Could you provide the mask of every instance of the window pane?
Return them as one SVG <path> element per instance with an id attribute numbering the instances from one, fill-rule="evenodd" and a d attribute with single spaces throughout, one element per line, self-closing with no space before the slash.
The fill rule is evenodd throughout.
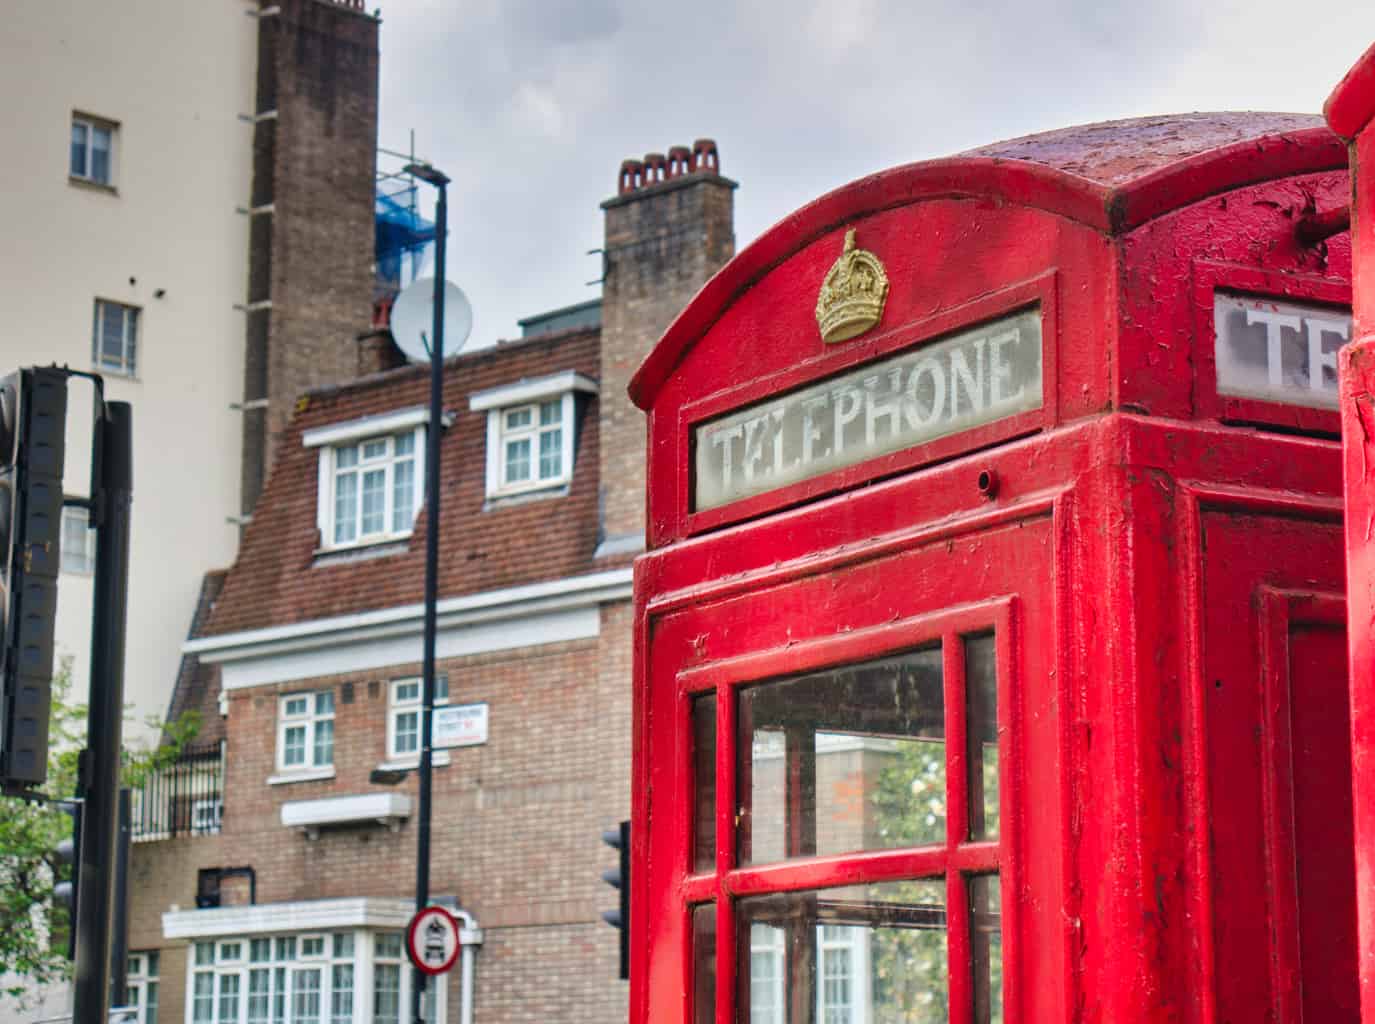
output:
<path id="1" fill-rule="evenodd" d="M 524 407 L 513 410 L 507 412 L 505 417 L 506 429 L 511 430 L 529 426 L 532 422 L 532 413 L 530 407 Z"/>
<path id="2" fill-rule="evenodd" d="M 159 975 L 160 963 L 160 953 L 157 951 L 150 951 L 146 954 L 147 964 L 147 973 L 149 977 L 156 977 Z"/>
<path id="3" fill-rule="evenodd" d="M 385 470 L 369 470 L 363 474 L 363 491 L 361 533 L 365 535 L 380 533 L 385 531 L 385 505 L 386 499 Z"/>
<path id="4" fill-rule="evenodd" d="M 357 465 L 358 457 L 358 448 L 355 444 L 351 446 L 342 447 L 335 449 L 335 466 L 340 469 L 353 467 Z"/>
<path id="5" fill-rule="evenodd" d="M 285 729 L 284 738 L 283 765 L 288 766 L 303 765 L 305 760 L 305 736 L 306 730 L 304 726 L 293 726 Z"/>
<path id="6" fill-rule="evenodd" d="M 738 976 L 740 1006 L 749 1006 L 751 1024 L 781 1024 L 788 1020 L 812 1019 L 811 1007 L 821 1023 L 898 1021 L 937 1024 L 949 1020 L 948 954 L 943 880 L 919 880 L 752 897 L 739 901 L 737 934 L 749 937 Z"/>
<path id="7" fill-rule="evenodd" d="M 144 1015 L 144 1024 L 158 1024 L 159 994 L 159 983 L 155 981 L 149 981 L 146 986 L 145 1008 Z"/>
<path id="8" fill-rule="evenodd" d="M 288 717 L 295 717 L 307 714 L 309 706 L 308 698 L 304 696 L 290 697 L 285 702 L 284 715 Z"/>
<path id="9" fill-rule="evenodd" d="M 412 454 L 415 449 L 415 435 L 412 433 L 404 433 L 394 437 L 395 453 L 398 457 Z"/>
<path id="10" fill-rule="evenodd" d="M 362 457 L 365 459 L 372 459 L 384 457 L 387 453 L 388 441 L 384 438 L 362 442 Z"/>
<path id="11" fill-rule="evenodd" d="M 695 697 L 692 703 L 694 742 L 694 764 L 696 793 L 695 808 L 695 840 L 694 869 L 699 872 L 713 871 L 715 867 L 716 823 L 716 694 Z"/>
<path id="12" fill-rule="evenodd" d="M 355 540 L 357 536 L 357 473 L 350 472 L 337 474 L 335 481 L 334 543 L 346 543 Z"/>
<path id="13" fill-rule="evenodd" d="M 696 906 L 692 911 L 693 947 L 693 985 L 694 997 L 693 1018 L 694 1024 L 714 1024 L 715 1017 L 716 967 L 716 904 L 709 903 Z"/>
<path id="14" fill-rule="evenodd" d="M 397 754 L 415 753 L 418 749 L 418 712 L 406 712 L 396 715 L 395 738 L 395 749 Z"/>
<path id="15" fill-rule="evenodd" d="M 334 714 L 334 695 L 332 690 L 319 691 L 315 696 L 315 713 L 322 716 Z"/>
<path id="16" fill-rule="evenodd" d="M 270 988 L 271 970 L 267 968 L 250 970 L 247 1005 L 247 1024 L 268 1024 L 270 1007 Z"/>
<path id="17" fill-rule="evenodd" d="M 398 1024 L 400 1011 L 400 966 L 393 964 L 377 964 L 374 969 L 374 1024 Z"/>
<path id="18" fill-rule="evenodd" d="M 196 944 L 195 951 L 195 963 L 199 965 L 212 964 L 214 957 L 214 948 L 213 943 L 203 942 Z"/>
<path id="19" fill-rule="evenodd" d="M 421 684 L 419 680 L 396 683 L 395 688 L 395 700 L 398 705 L 413 702 L 418 702 L 421 697 Z"/>
<path id="20" fill-rule="evenodd" d="M 974 1024 L 1003 1024 L 1003 973 L 999 875 L 979 875 L 970 879 L 972 957 L 973 961 Z"/>
<path id="21" fill-rule="evenodd" d="M 193 1020 L 198 1024 L 206 1024 L 213 1020 L 214 996 L 214 974 L 207 972 L 202 972 L 194 975 L 193 1010 Z"/>
<path id="22" fill-rule="evenodd" d="M 435 677 L 435 703 L 447 702 L 449 699 L 449 681 L 446 674 L 440 674 Z"/>
<path id="23" fill-rule="evenodd" d="M 135 308 L 126 308 L 126 317 L 125 324 L 126 328 L 124 366 L 125 372 L 133 375 L 136 371 L 136 354 L 139 310 Z"/>
<path id="24" fill-rule="evenodd" d="M 219 1024 L 238 1024 L 239 1006 L 239 976 L 235 974 L 220 974 L 218 978 L 219 991 L 218 1014 Z"/>
<path id="25" fill-rule="evenodd" d="M 323 956 L 325 949 L 325 939 L 320 936 L 304 937 L 301 942 L 301 954 L 302 958 Z"/>
<path id="26" fill-rule="evenodd" d="M 562 429 L 554 429 L 541 433 L 539 438 L 540 454 L 539 475 L 540 479 L 549 479 L 556 478 L 562 475 Z"/>
<path id="27" fill-rule="evenodd" d="M 414 460 L 406 460 L 396 463 L 393 472 L 393 504 L 392 531 L 400 533 L 410 530 L 413 524 L 414 474 Z"/>
<path id="28" fill-rule="evenodd" d="M 402 955 L 402 937 L 400 933 L 380 933 L 375 936 L 375 952 L 377 957 L 399 959 Z"/>
<path id="29" fill-rule="evenodd" d="M 268 962 L 271 958 L 271 939 L 255 939 L 251 941 L 250 950 L 250 960 L 253 962 Z"/>
<path id="30" fill-rule="evenodd" d="M 88 140 L 88 126 L 81 122 L 72 121 L 71 129 L 70 163 L 69 172 L 72 176 L 85 177 L 87 173 L 86 160 Z"/>
<path id="31" fill-rule="evenodd" d="M 352 1024 L 353 1006 L 353 965 L 335 965 L 332 970 L 331 1003 L 331 1024 Z"/>
<path id="32" fill-rule="evenodd" d="M 292 972 L 292 1024 L 319 1024 L 321 1001 L 320 997 L 321 971 L 317 968 L 311 969 L 297 969 Z"/>
<path id="33" fill-rule="evenodd" d="M 91 179 L 103 184 L 108 184 L 112 178 L 110 173 L 111 165 L 112 134 L 109 129 L 96 127 L 92 129 L 91 138 L 91 164 L 90 175 Z"/>
<path id="34" fill-rule="evenodd" d="M 530 476 L 530 442 L 527 438 L 521 440 L 508 442 L 506 446 L 506 482 L 519 482 L 528 480 Z"/>
<path id="35" fill-rule="evenodd" d="M 562 399 L 556 399 L 540 403 L 540 426 L 547 426 L 560 423 L 562 414 Z"/>
<path id="36" fill-rule="evenodd" d="M 853 851 L 933 844 L 944 842 L 946 809 L 942 655 L 938 646 L 870 662 L 749 687 L 741 691 L 739 708 L 740 794 L 738 847 L 741 864 Z"/>
<path id="37" fill-rule="evenodd" d="M 964 638 L 967 705 L 967 727 L 969 750 L 969 810 L 971 839 L 996 839 L 999 834 L 999 755 L 998 744 L 996 644 L 992 632 Z"/>
<path id="38" fill-rule="evenodd" d="M 328 766 L 332 764 L 334 729 L 334 722 L 328 719 L 316 722 L 313 757 L 313 764 L 318 767 Z"/>
<path id="39" fill-rule="evenodd" d="M 354 936 L 350 933 L 336 933 L 333 937 L 333 955 L 336 959 L 343 958 L 352 958 L 354 949 Z"/>

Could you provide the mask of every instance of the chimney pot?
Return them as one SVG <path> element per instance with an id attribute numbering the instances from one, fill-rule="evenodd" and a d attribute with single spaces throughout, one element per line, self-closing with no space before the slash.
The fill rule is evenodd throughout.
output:
<path id="1" fill-rule="evenodd" d="M 618 194 L 625 194 L 634 191 L 640 187 L 643 182 L 643 166 L 640 161 L 632 159 L 625 159 L 621 164 L 618 189 Z"/>
<path id="2" fill-rule="evenodd" d="M 644 158 L 644 185 L 659 183 L 665 180 L 666 164 L 666 157 L 661 153 L 648 153 Z"/>
<path id="3" fill-rule="evenodd" d="M 694 170 L 703 172 L 720 173 L 719 156 L 715 140 L 707 138 L 695 140 L 693 147 L 693 156 Z"/>

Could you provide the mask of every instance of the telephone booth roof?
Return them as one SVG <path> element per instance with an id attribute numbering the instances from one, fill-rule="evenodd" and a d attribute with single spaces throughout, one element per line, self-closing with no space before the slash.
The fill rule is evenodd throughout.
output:
<path id="1" fill-rule="evenodd" d="M 904 165 L 863 178 L 825 195 L 774 225 L 713 277 L 671 325 L 631 380 L 630 393 L 637 405 L 648 411 L 686 354 L 731 304 L 768 272 L 829 231 L 882 211 L 934 199 L 972 199 L 1048 212 L 1111 237 L 1123 235 L 1157 217 L 1222 192 L 1274 179 L 1347 168 L 1347 150 L 1318 115 L 1252 112 L 1223 112 L 1160 116 L 1090 124 L 1000 142 L 948 158 Z"/>

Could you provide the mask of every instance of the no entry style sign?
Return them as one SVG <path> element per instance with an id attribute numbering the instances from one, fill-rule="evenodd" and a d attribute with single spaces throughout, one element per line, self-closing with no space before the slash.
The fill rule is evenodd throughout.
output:
<path id="1" fill-rule="evenodd" d="M 458 921 L 447 910 L 439 906 L 430 906 L 414 915 L 407 929 L 407 948 L 410 959 L 416 968 L 429 975 L 437 975 L 445 973 L 453 967 L 460 953 L 460 934 Z"/>

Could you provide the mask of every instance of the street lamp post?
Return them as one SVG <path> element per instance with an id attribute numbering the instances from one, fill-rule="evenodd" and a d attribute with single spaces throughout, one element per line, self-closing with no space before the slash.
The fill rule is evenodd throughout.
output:
<path id="1" fill-rule="evenodd" d="M 444 338 L 445 260 L 447 227 L 446 187 L 450 179 L 432 165 L 412 163 L 404 171 L 434 186 L 438 192 L 435 221 L 436 258 L 435 263 L 432 336 L 430 342 L 430 396 L 426 456 L 426 536 L 422 674 L 423 678 L 417 823 L 416 912 L 423 910 L 429 902 L 429 882 L 432 782 L 432 716 L 435 697 L 435 667 L 438 546 L 440 527 L 440 442 L 442 431 L 442 409 Z M 428 976 L 413 966 L 412 999 L 412 1018 L 415 1024 L 423 1024 L 424 987 Z"/>

